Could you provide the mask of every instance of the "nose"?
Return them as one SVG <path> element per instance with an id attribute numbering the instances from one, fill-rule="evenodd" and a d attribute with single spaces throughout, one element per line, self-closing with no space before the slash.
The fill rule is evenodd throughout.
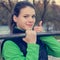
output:
<path id="1" fill-rule="evenodd" d="M 29 19 L 29 23 L 33 23 L 34 21 L 34 20 L 31 16 Z"/>

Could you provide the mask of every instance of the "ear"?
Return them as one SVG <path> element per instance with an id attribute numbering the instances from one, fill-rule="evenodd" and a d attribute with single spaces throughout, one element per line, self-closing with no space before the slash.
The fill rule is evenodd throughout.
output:
<path id="1" fill-rule="evenodd" d="M 17 22 L 17 16 L 14 15 L 13 18 L 14 22 Z"/>

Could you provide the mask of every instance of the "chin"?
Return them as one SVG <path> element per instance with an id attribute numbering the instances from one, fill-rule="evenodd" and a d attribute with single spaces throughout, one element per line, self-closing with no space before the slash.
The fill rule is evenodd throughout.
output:
<path id="1" fill-rule="evenodd" d="M 33 28 L 26 28 L 26 30 L 31 30 Z"/>

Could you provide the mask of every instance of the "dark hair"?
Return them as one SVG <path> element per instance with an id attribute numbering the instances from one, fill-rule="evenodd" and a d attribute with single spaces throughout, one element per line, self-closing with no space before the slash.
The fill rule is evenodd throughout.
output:
<path id="1" fill-rule="evenodd" d="M 17 4 L 16 4 L 14 9 L 13 12 L 11 19 L 10 27 L 12 28 L 10 28 L 12 31 L 13 33 L 13 29 L 16 25 L 16 24 L 13 19 L 13 16 L 16 15 L 18 17 L 21 10 L 21 9 L 27 7 L 25 6 L 33 7 L 31 8 L 35 9 L 34 5 L 29 2 L 25 1 L 20 1 L 22 2 L 17 2 Z"/>

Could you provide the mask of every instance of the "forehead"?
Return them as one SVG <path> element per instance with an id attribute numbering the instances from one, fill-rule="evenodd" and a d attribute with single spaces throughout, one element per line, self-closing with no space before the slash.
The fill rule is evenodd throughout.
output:
<path id="1" fill-rule="evenodd" d="M 28 6 L 26 7 L 21 9 L 20 14 L 32 14 L 30 15 L 35 14 L 35 12 L 34 8 Z"/>

